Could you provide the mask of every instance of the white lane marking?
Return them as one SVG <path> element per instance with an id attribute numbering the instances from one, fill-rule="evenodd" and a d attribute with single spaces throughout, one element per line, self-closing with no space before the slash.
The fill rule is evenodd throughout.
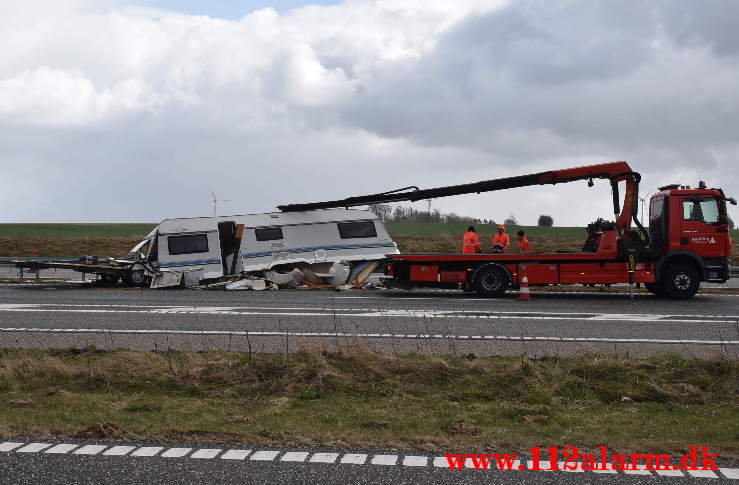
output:
<path id="1" fill-rule="evenodd" d="M 372 458 L 370 463 L 374 465 L 397 465 L 398 455 L 374 455 Z"/>
<path id="2" fill-rule="evenodd" d="M 123 456 L 137 448 L 133 446 L 113 446 L 108 450 L 103 453 L 103 455 L 112 456 Z"/>
<path id="3" fill-rule="evenodd" d="M 622 472 L 629 475 L 651 475 L 651 472 L 647 469 L 646 465 L 638 465 L 637 464 L 636 469 L 626 468 Z"/>
<path id="4" fill-rule="evenodd" d="M 251 456 L 250 460 L 257 461 L 271 461 L 275 459 L 280 452 L 281 451 L 273 451 L 261 450 L 256 452 Z"/>
<path id="5" fill-rule="evenodd" d="M 574 463 L 566 463 L 568 464 L 563 463 L 560 467 L 563 471 L 568 472 L 584 472 L 583 464 L 581 462 L 578 462 Z"/>
<path id="6" fill-rule="evenodd" d="M 449 463 L 446 457 L 435 457 L 433 460 L 433 466 L 436 467 L 444 467 L 449 468 Z"/>
<path id="7" fill-rule="evenodd" d="M 603 463 L 599 464 L 596 464 L 597 469 L 589 470 L 595 473 L 604 473 L 615 474 L 619 473 L 617 471 L 613 469 L 612 464 L 608 463 L 603 464 Z"/>
<path id="8" fill-rule="evenodd" d="M 142 447 L 131 453 L 130 457 L 131 456 L 144 457 L 149 457 L 156 456 L 160 451 L 164 449 L 163 447 Z"/>
<path id="9" fill-rule="evenodd" d="M 346 454 L 341 458 L 340 463 L 345 464 L 353 464 L 362 465 L 366 462 L 368 455 L 366 454 Z"/>
<path id="10" fill-rule="evenodd" d="M 244 460 L 251 452 L 251 450 L 228 450 L 219 458 L 226 460 Z"/>
<path id="11" fill-rule="evenodd" d="M 540 459 L 539 464 L 539 469 L 542 471 L 554 471 L 552 470 L 547 470 L 550 466 L 550 461 L 541 461 Z M 534 465 L 534 463 L 532 460 L 528 460 L 527 463 L 527 469 L 532 469 Z"/>
<path id="12" fill-rule="evenodd" d="M 73 454 L 86 455 L 95 455 L 107 448 L 107 445 L 86 445 L 73 452 Z"/>
<path id="13" fill-rule="evenodd" d="M 248 332 L 242 331 L 212 331 L 160 330 L 83 328 L 69 329 L 47 328 L 13 327 L 15 328 L 0 328 L 0 332 L 61 333 L 142 334 L 181 335 L 210 335 L 265 337 L 286 337 L 284 336 L 315 338 L 353 338 L 376 339 L 390 338 L 396 339 L 433 340 L 476 340 L 522 342 L 529 342 L 533 341 L 567 343 L 609 343 L 670 345 L 674 344 L 689 345 L 716 345 L 720 346 L 739 345 L 739 340 L 660 339 L 632 338 L 567 337 L 524 336 L 496 335 L 430 334 L 358 333 L 322 332 L 295 332 L 273 331 Z"/>
<path id="14" fill-rule="evenodd" d="M 279 461 L 290 462 L 304 462 L 310 453 L 307 452 L 285 452 Z"/>
<path id="15" fill-rule="evenodd" d="M 72 309 L 61 309 L 55 304 L 29 304 L 22 308 L 17 304 L 0 304 L 0 311 L 15 312 L 56 312 L 107 313 L 146 313 L 151 314 L 174 313 L 181 314 L 185 313 L 223 315 L 256 315 L 378 317 L 431 318 L 453 318 L 538 320 L 619 321 L 678 323 L 735 323 L 739 316 L 735 315 L 716 316 L 710 315 L 630 314 L 579 313 L 557 312 L 512 312 L 500 311 L 492 312 L 469 310 L 390 309 L 364 308 L 344 308 L 330 309 L 325 307 L 317 308 L 238 307 L 168 307 L 164 309 L 124 310 Z M 82 307 L 88 307 L 88 305 L 78 305 Z"/>
<path id="16" fill-rule="evenodd" d="M 25 444 L 24 443 L 10 442 L 2 442 L 4 443 L 0 443 L 0 452 L 8 452 L 13 450 Z"/>
<path id="17" fill-rule="evenodd" d="M 199 449 L 190 456 L 190 458 L 199 459 L 212 459 L 216 457 L 223 449 Z"/>
<path id="18" fill-rule="evenodd" d="M 81 445 L 75 444 L 60 444 L 53 446 L 43 453 L 57 454 L 64 454 L 68 453 L 74 449 L 79 447 Z"/>
<path id="19" fill-rule="evenodd" d="M 678 469 L 679 470 L 671 469 L 656 469 L 654 470 L 658 475 L 665 476 L 677 476 L 682 477 L 685 475 Z"/>
<path id="20" fill-rule="evenodd" d="M 731 479 L 735 479 L 739 480 L 739 468 L 719 468 L 720 471 L 726 478 Z"/>
<path id="21" fill-rule="evenodd" d="M 46 443 L 31 443 L 15 451 L 21 453 L 35 453 L 43 450 L 53 445 L 52 444 Z"/>
<path id="22" fill-rule="evenodd" d="M 713 471 L 709 470 L 692 470 L 688 469 L 687 472 L 690 475 L 697 478 L 720 478 Z"/>
<path id="23" fill-rule="evenodd" d="M 170 448 L 160 455 L 163 457 L 172 458 L 177 458 L 182 457 L 188 454 L 193 448 Z"/>
<path id="24" fill-rule="evenodd" d="M 428 466 L 428 457 L 424 456 L 412 456 L 408 455 L 403 458 L 402 465 L 406 466 L 423 467 Z"/>
<path id="25" fill-rule="evenodd" d="M 337 453 L 314 453 L 310 458 L 309 462 L 314 463 L 334 463 L 340 454 Z"/>

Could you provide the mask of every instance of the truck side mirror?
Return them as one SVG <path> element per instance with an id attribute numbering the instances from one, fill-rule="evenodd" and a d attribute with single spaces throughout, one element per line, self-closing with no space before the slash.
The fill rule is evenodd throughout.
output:
<path id="1" fill-rule="evenodd" d="M 737 202 L 735 198 L 731 197 L 732 198 L 726 199 L 733 205 L 737 205 Z"/>

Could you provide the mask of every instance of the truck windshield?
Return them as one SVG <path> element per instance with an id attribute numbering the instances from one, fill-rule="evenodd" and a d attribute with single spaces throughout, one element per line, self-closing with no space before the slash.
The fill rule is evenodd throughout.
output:
<path id="1" fill-rule="evenodd" d="M 683 218 L 687 221 L 692 221 L 703 222 L 707 224 L 717 224 L 719 220 L 719 210 L 717 200 L 712 197 L 701 197 L 697 198 L 684 199 L 683 203 Z"/>

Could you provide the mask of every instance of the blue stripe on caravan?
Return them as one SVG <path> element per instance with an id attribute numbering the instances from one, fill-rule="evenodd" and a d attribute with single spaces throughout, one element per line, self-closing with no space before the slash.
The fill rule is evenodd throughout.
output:
<path id="1" fill-rule="evenodd" d="M 205 260 L 200 260 L 184 261 L 168 263 L 160 263 L 159 267 L 171 267 L 190 266 L 197 265 L 216 264 L 220 264 L 222 260 L 218 259 L 203 259 Z"/>
<path id="2" fill-rule="evenodd" d="M 320 250 L 329 250 L 352 249 L 375 248 L 385 247 L 394 248 L 396 247 L 394 243 L 377 243 L 375 244 L 364 244 L 342 245 L 338 245 L 314 247 L 287 249 L 281 251 L 277 249 L 265 252 L 248 253 L 242 256 L 242 258 L 250 258 L 270 256 L 276 253 L 293 253 L 314 252 Z"/>

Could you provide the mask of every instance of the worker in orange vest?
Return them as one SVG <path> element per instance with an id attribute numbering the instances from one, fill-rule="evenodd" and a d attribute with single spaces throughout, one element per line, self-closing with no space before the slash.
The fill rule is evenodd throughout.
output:
<path id="1" fill-rule="evenodd" d="M 505 252 L 509 248 L 510 244 L 510 238 L 505 232 L 505 227 L 502 225 L 498 225 L 498 232 L 492 239 L 492 246 L 493 252 Z"/>
<path id="2" fill-rule="evenodd" d="M 528 240 L 525 236 L 524 230 L 519 230 L 517 233 L 518 237 L 517 250 L 522 253 L 530 251 L 530 245 Z"/>
<path id="3" fill-rule="evenodd" d="M 481 247 L 479 243 L 479 239 L 477 235 L 473 226 L 469 226 L 468 231 L 463 237 L 463 245 L 462 252 L 465 254 L 478 253 L 481 251 Z"/>

